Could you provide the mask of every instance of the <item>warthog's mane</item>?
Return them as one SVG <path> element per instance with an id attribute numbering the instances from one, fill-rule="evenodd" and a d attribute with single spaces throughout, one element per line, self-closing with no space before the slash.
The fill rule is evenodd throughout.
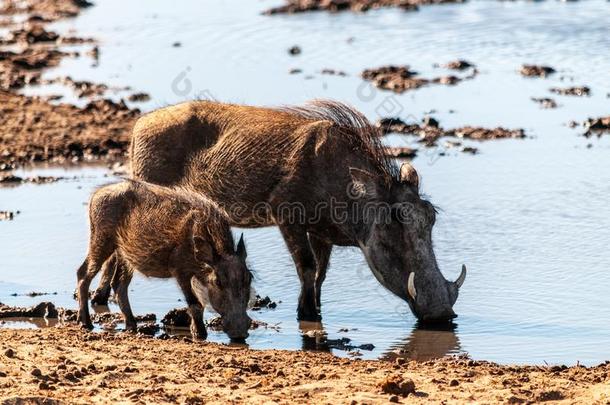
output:
<path id="1" fill-rule="evenodd" d="M 362 153 L 373 167 L 377 170 L 376 174 L 381 175 L 386 182 L 391 182 L 399 178 L 399 170 L 395 162 L 388 157 L 381 142 L 381 135 L 379 130 L 369 122 L 365 116 L 354 108 L 346 104 L 337 101 L 320 99 L 315 99 L 302 106 L 283 106 L 278 109 L 312 121 L 326 120 L 333 123 L 332 135 L 343 137 L 351 146 Z"/>

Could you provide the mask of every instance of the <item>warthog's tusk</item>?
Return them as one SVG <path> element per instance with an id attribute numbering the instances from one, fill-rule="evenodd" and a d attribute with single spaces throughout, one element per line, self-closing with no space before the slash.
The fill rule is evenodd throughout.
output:
<path id="1" fill-rule="evenodd" d="M 456 285 L 458 289 L 462 286 L 465 280 L 466 276 L 467 270 L 465 265 L 462 265 L 462 268 L 460 276 L 459 276 L 455 282 Z"/>
<path id="2" fill-rule="evenodd" d="M 408 292 L 412 299 L 415 299 L 417 294 L 414 282 L 414 278 L 415 274 L 414 272 L 411 272 L 408 279 Z"/>

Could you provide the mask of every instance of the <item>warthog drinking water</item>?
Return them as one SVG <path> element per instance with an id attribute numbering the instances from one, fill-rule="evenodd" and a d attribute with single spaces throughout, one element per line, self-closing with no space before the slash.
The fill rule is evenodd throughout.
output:
<path id="1" fill-rule="evenodd" d="M 138 271 L 147 276 L 161 278 L 175 278 L 185 296 L 191 318 L 191 330 L 193 337 L 206 339 L 207 334 L 203 321 L 203 311 L 207 300 L 221 316 L 224 330 L 232 339 L 243 339 L 247 337 L 251 321 L 246 312 L 249 298 L 252 277 L 245 263 L 246 251 L 242 236 L 236 249 L 226 216 L 218 206 L 200 195 L 180 189 L 171 189 L 132 180 L 102 187 L 93 194 L 89 205 L 90 228 L 90 238 L 87 258 L 78 270 L 79 322 L 88 328 L 92 327 L 88 307 L 88 292 L 90 283 L 101 267 L 111 256 L 115 268 L 112 282 L 120 308 L 124 315 L 127 329 L 136 330 L 136 324 L 128 299 L 128 287 L 134 271 Z"/>
<path id="2" fill-rule="evenodd" d="M 418 318 L 426 321 L 451 319 L 456 316 L 452 308 L 465 277 L 465 267 L 456 282 L 448 282 L 439 271 L 432 244 L 432 230 L 436 215 L 434 207 L 420 196 L 418 175 L 413 167 L 405 162 L 401 168 L 385 156 L 378 132 L 363 115 L 346 105 L 329 101 L 316 101 L 304 107 L 272 109 L 204 101 L 194 101 L 161 109 L 140 118 L 134 129 L 131 150 L 132 177 L 163 185 L 179 185 L 204 193 L 226 210 L 232 224 L 244 227 L 278 226 L 296 265 L 301 284 L 297 318 L 304 320 L 320 320 L 320 295 L 333 245 L 357 246 L 362 250 L 375 277 L 388 289 L 405 300 Z M 102 283 L 100 296 L 109 291 Z"/>

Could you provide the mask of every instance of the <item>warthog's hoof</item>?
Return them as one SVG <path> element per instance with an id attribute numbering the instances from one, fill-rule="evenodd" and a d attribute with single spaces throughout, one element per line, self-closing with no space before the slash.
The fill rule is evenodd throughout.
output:
<path id="1" fill-rule="evenodd" d="M 91 304 L 93 305 L 100 306 L 108 306 L 109 294 L 104 293 L 106 292 L 95 291 L 92 296 L 91 300 Z"/>
<path id="2" fill-rule="evenodd" d="M 81 322 L 83 321 L 79 322 L 81 328 L 87 330 L 92 330 L 93 328 L 93 324 L 90 322 Z"/>

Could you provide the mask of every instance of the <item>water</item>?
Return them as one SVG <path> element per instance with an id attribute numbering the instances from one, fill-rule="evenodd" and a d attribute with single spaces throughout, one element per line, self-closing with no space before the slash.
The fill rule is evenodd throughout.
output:
<path id="1" fill-rule="evenodd" d="M 107 0 L 85 11 L 79 18 L 54 24 L 58 31 L 74 29 L 81 35 L 100 38 L 100 64 L 94 68 L 89 58 L 67 59 L 46 77 L 65 75 L 150 92 L 153 100 L 139 105 L 146 110 L 197 97 L 212 97 L 226 101 L 265 105 L 298 103 L 321 96 L 350 102 L 373 120 L 385 115 L 419 119 L 430 110 L 445 128 L 467 125 L 524 127 L 530 139 L 473 143 L 482 152 L 474 157 L 450 149 L 422 150 L 414 162 L 422 178 L 423 191 L 442 209 L 434 233 L 436 252 L 446 278 L 455 279 L 463 262 L 469 266 L 469 274 L 454 310 L 459 314 L 453 331 L 419 330 L 406 305 L 378 285 L 357 249 L 335 249 L 323 291 L 324 327 L 330 338 L 351 337 L 354 344 L 373 343 L 376 348 L 363 356 L 389 358 L 401 349 L 413 358 L 423 359 L 446 354 L 467 353 L 474 358 L 509 363 L 575 363 L 594 364 L 610 358 L 610 259 L 606 253 L 610 234 L 608 199 L 610 195 L 610 137 L 586 139 L 565 123 L 609 114 L 610 72 L 610 4 L 604 1 L 570 2 L 511 2 L 475 1 L 465 4 L 423 7 L 417 14 L 388 9 L 361 14 L 315 14 L 267 17 L 258 14 L 277 2 L 184 1 L 178 5 L 159 0 L 123 2 Z M 58 291 L 51 299 L 59 305 L 75 307 L 72 297 L 76 268 L 86 252 L 87 225 L 85 217 L 87 197 L 94 186 L 113 180 L 103 168 L 83 168 L 69 174 L 83 176 L 80 180 L 0 189 L 0 209 L 22 210 L 13 222 L 0 222 L 0 302 L 28 305 L 45 298 L 10 297 L 12 292 Z M 252 314 L 258 319 L 281 326 L 279 331 L 257 329 L 248 341 L 255 348 L 302 348 L 303 342 L 295 316 L 299 280 L 276 228 L 245 231 L 251 265 L 257 273 L 256 289 L 282 303 L 276 309 Z M 482 73 L 474 79 L 451 87 L 433 86 L 400 95 L 377 91 L 359 80 L 360 70 L 388 63 L 408 64 L 427 78 L 447 72 L 432 65 L 457 58 L 473 61 Z M 133 281 L 132 304 L 136 313 L 164 312 L 183 303 L 173 282 L 139 279 Z M 549 79 L 525 79 L 516 72 L 522 63 L 547 63 L 560 71 Z M 592 97 L 565 97 L 549 94 L 550 86 L 589 85 Z M 543 111 L 529 97 L 553 96 L 562 107 Z M 348 77 L 320 75 L 322 68 L 345 70 Z M 410 145 L 413 140 L 394 135 L 388 143 Z M 286 50 L 297 43 L 304 52 L 293 58 Z M 211 340 L 227 342 L 225 335 L 212 333 Z M 290 68 L 301 68 L 304 74 L 288 75 Z M 49 89 L 27 89 L 33 93 L 43 93 Z"/>

